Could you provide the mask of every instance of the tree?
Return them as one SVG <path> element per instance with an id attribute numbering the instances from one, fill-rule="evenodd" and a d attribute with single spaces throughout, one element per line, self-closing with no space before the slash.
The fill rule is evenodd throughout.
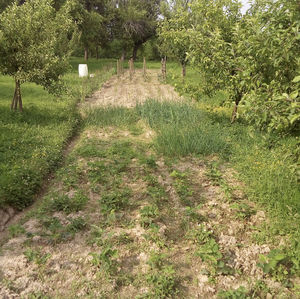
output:
<path id="1" fill-rule="evenodd" d="M 121 30 L 118 30 L 118 37 L 127 41 L 131 41 L 133 45 L 133 50 L 132 55 L 133 59 L 136 59 L 138 49 L 148 40 L 154 36 L 155 36 L 158 17 L 160 10 L 160 0 L 118 0 L 117 3 L 117 17 L 120 21 L 116 23 L 121 23 Z"/>
<path id="2" fill-rule="evenodd" d="M 22 112 L 21 84 L 25 82 L 35 82 L 51 92 L 57 91 L 59 84 L 61 75 L 68 69 L 68 60 L 76 31 L 76 27 L 69 14 L 72 7 L 72 2 L 67 2 L 57 13 L 54 9 L 50 0 L 27 0 L 24 4 L 19 6 L 16 2 L 5 10 L 0 16 L 0 71 L 2 74 L 12 76 L 15 82 L 15 93 L 11 105 L 11 109 L 15 110 L 19 107 Z"/>
<path id="3" fill-rule="evenodd" d="M 300 49 L 300 38 L 299 34 L 300 22 L 300 4 L 299 0 L 278 0 L 274 1 L 266 0 L 254 1 L 250 14 L 245 16 L 241 25 L 237 28 L 236 33 L 238 37 L 238 47 L 242 55 L 244 80 L 239 83 L 248 87 L 248 91 L 245 95 L 243 101 L 246 107 L 246 116 L 248 120 L 260 128 L 271 130 L 284 131 L 299 129 L 300 121 L 300 61 L 299 57 Z"/>
<path id="4" fill-rule="evenodd" d="M 169 11 L 167 16 L 160 24 L 158 31 L 160 50 L 163 55 L 167 55 L 176 58 L 180 63 L 182 67 L 182 76 L 185 77 L 186 73 L 187 53 L 189 49 L 190 41 L 189 35 L 187 30 L 191 27 L 190 14 L 187 10 L 187 6 L 176 6 L 174 11 Z"/>

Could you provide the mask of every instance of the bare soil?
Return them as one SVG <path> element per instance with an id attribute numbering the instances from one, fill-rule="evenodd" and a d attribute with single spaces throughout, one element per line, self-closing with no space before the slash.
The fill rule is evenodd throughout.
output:
<path id="1" fill-rule="evenodd" d="M 148 99 L 167 100 L 176 100 L 180 98 L 172 86 L 164 84 L 160 81 L 160 71 L 156 70 L 148 70 L 145 77 L 142 70 L 137 70 L 136 69 L 131 81 L 129 73 L 127 70 L 123 75 L 118 76 L 114 76 L 103 85 L 101 90 L 95 92 L 91 98 L 87 99 L 88 103 L 92 106 L 123 106 L 129 108 L 135 107 L 137 102 L 141 103 Z"/>

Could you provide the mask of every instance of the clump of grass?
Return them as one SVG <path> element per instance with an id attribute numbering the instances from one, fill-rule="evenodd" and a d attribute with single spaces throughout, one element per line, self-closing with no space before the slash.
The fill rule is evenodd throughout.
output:
<path id="1" fill-rule="evenodd" d="M 102 196 L 99 202 L 100 202 L 100 206 L 101 210 L 104 214 L 109 214 L 109 213 L 117 211 L 129 205 L 129 199 L 132 193 L 130 189 L 126 188 L 122 190 L 116 189 L 106 194 L 102 195 Z"/>
<path id="2" fill-rule="evenodd" d="M 90 108 L 85 111 L 86 116 L 85 123 L 86 126 L 95 126 L 99 127 L 114 126 L 120 127 L 125 126 L 129 126 L 135 124 L 138 120 L 138 116 L 134 109 L 130 109 L 122 107 L 103 107 L 99 108 Z"/>
<path id="3" fill-rule="evenodd" d="M 161 102 L 153 100 L 149 100 L 142 105 L 137 105 L 137 110 L 139 114 L 148 121 L 148 124 L 158 132 L 155 142 L 157 150 L 168 156 L 186 156 L 190 154 L 208 155 L 213 154 L 219 154 L 225 157 L 230 153 L 230 147 L 226 140 L 226 129 L 219 124 L 211 121 L 207 113 L 202 112 L 191 104 L 180 102 Z"/>
<path id="4" fill-rule="evenodd" d="M 89 199 L 83 192 L 79 190 L 72 196 L 67 195 L 69 194 L 64 194 L 56 193 L 50 194 L 43 204 L 42 209 L 42 210 L 50 212 L 62 211 L 66 213 L 67 214 L 69 214 L 73 212 L 77 212 L 83 209 L 87 203 Z"/>

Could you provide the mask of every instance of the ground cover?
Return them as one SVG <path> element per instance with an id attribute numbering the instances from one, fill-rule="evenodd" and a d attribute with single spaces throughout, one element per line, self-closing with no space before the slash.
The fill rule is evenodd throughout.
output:
<path id="1" fill-rule="evenodd" d="M 104 104 L 102 94 L 98 93 L 83 106 L 84 128 L 79 141 L 70 153 L 44 198 L 18 222 L 10 226 L 8 240 L 2 242 L 0 261 L 1 269 L 1 295 L 20 296 L 35 298 L 70 298 L 74 297 L 95 298 L 269 298 L 298 298 L 299 286 L 297 267 L 297 252 L 282 251 L 295 236 L 283 232 L 279 234 L 272 230 L 276 225 L 271 213 L 262 208 L 249 191 L 253 187 L 240 181 L 241 175 L 234 170 L 236 149 L 234 145 L 233 132 L 218 115 L 214 118 L 205 110 L 199 111 L 197 104 L 185 102 L 179 99 L 165 102 L 152 100 L 142 102 L 134 109 L 117 106 L 124 101 L 116 91 L 114 106 L 93 105 L 99 100 Z"/>
<path id="2" fill-rule="evenodd" d="M 79 79 L 77 73 L 77 66 L 81 61 L 75 58 L 71 60 L 73 67 L 70 71 L 64 78 L 69 92 L 59 97 L 50 95 L 40 87 L 34 84 L 24 84 L 22 91 L 24 103 L 24 113 L 10 112 L 10 103 L 12 99 L 14 91 L 14 85 L 13 80 L 8 77 L 0 76 L 0 137 L 0 207 L 11 206 L 17 209 L 22 209 L 32 203 L 35 195 L 45 177 L 61 159 L 64 146 L 69 138 L 73 135 L 75 130 L 79 123 L 80 119 L 76 106 L 78 101 L 88 95 L 91 91 L 100 87 L 102 82 L 106 80 L 111 73 L 104 67 L 109 65 L 110 61 L 104 61 L 97 63 L 96 60 L 89 63 L 92 72 L 102 69 L 103 73 L 98 71 L 95 77 L 88 80 Z"/>

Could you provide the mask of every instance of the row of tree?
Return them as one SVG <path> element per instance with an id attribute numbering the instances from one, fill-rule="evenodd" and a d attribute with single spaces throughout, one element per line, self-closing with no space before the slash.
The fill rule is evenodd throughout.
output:
<path id="1" fill-rule="evenodd" d="M 262 128 L 285 131 L 299 130 L 300 120 L 300 0 L 253 0 L 251 9 L 244 15 L 241 14 L 241 3 L 236 0 L 173 0 L 166 10 L 165 17 L 158 30 L 162 50 L 175 58 L 182 64 L 184 76 L 187 61 L 205 77 L 203 92 L 208 93 L 220 89 L 226 89 L 230 95 L 230 100 L 235 102 L 235 108 L 233 114 L 233 121 L 236 116 L 239 103 L 243 103 L 246 110 L 246 116 L 249 121 Z"/>
<path id="2" fill-rule="evenodd" d="M 187 63 L 198 70 L 205 80 L 201 91 L 208 94 L 220 89 L 228 90 L 230 101 L 236 102 L 232 120 L 236 118 L 238 105 L 242 102 L 246 111 L 245 115 L 249 121 L 262 128 L 271 130 L 292 131 L 300 128 L 300 0 L 253 0 L 251 9 L 245 14 L 241 15 L 241 3 L 237 0 L 61 0 L 14 0 L 2 0 L 0 8 L 3 12 L 0 16 L 0 72 L 14 77 L 16 84 L 15 93 L 12 104 L 13 109 L 22 108 L 20 85 L 27 81 L 36 82 L 50 91 L 59 91 L 59 78 L 67 69 L 69 55 L 79 44 L 84 50 L 86 60 L 92 48 L 98 54 L 98 48 L 105 48 L 110 42 L 119 46 L 119 57 L 131 51 L 131 57 L 135 59 L 139 48 L 148 40 L 154 36 L 158 36 L 157 45 L 162 56 L 168 55 L 182 64 L 182 75 L 185 76 Z"/>
<path id="3" fill-rule="evenodd" d="M 59 92 L 62 88 L 60 77 L 67 71 L 69 57 L 74 50 L 80 46 L 84 49 L 84 55 L 87 60 L 89 53 L 92 48 L 98 53 L 98 49 L 117 39 L 120 45 L 120 55 L 125 56 L 126 51 L 132 50 L 132 58 L 136 58 L 137 52 L 143 43 L 156 34 L 156 26 L 159 13 L 160 0 L 61 0 L 2 0 L 0 8 L 0 54 L 0 72 L 13 77 L 15 81 L 15 91 L 11 106 L 13 110 L 22 109 L 21 85 L 25 82 L 35 82 L 51 92 Z"/>
<path id="4" fill-rule="evenodd" d="M 84 49 L 85 58 L 88 59 L 90 53 L 95 53 L 95 57 L 99 55 L 99 50 L 108 47 L 112 41 L 119 40 L 119 54 L 124 56 L 131 52 L 130 57 L 136 58 L 138 49 L 149 39 L 155 36 L 158 17 L 160 13 L 160 6 L 161 0 L 73 0 L 71 16 L 77 23 L 81 34 L 79 43 L 77 47 Z M 0 4 L 0 12 L 3 11 L 14 3 L 21 6 L 29 0 L 3 0 Z M 67 0 L 52 0 L 48 1 L 57 12 L 66 4 Z"/>

